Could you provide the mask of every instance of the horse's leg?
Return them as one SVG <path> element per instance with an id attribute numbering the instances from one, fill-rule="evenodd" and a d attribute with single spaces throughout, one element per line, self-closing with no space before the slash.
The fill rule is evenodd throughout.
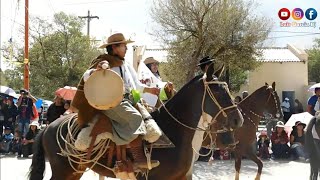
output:
<path id="1" fill-rule="evenodd" d="M 239 177 L 241 165 L 241 161 L 242 155 L 240 153 L 236 153 L 235 151 L 235 167 L 236 171 L 235 180 L 239 180 Z"/>
<path id="2" fill-rule="evenodd" d="M 75 172 L 69 164 L 68 162 L 68 166 L 62 166 L 61 164 L 65 163 L 62 161 L 59 163 L 50 163 L 52 171 L 52 175 L 51 180 L 79 180 L 82 176 L 84 174 L 80 173 L 75 173 Z"/>
<path id="3" fill-rule="evenodd" d="M 253 151 L 250 151 L 247 155 L 247 157 L 256 163 L 258 167 L 258 170 L 255 180 L 260 180 L 261 175 L 263 166 L 263 163 L 262 162 Z"/>
<path id="4" fill-rule="evenodd" d="M 319 171 L 317 164 L 317 159 L 310 158 L 310 180 L 317 180 L 318 178 L 318 169 Z M 312 157 L 312 154 L 309 156 Z"/>

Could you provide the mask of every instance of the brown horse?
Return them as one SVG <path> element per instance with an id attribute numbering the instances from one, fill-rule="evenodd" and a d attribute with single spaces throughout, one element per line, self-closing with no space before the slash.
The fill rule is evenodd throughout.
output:
<path id="1" fill-rule="evenodd" d="M 218 123 L 222 126 L 215 130 L 236 128 L 240 126 L 243 122 L 242 116 L 232 101 L 227 88 L 224 84 L 218 81 L 213 72 L 213 68 L 211 64 L 206 76 L 197 76 L 183 87 L 178 93 L 156 112 L 152 113 L 152 115 L 159 126 L 163 131 L 175 145 L 175 148 L 165 149 L 153 149 L 152 155 L 152 159 L 156 159 L 160 161 L 160 166 L 149 171 L 149 178 L 153 180 L 181 180 L 186 179 L 186 174 L 192 165 L 192 158 L 193 152 L 192 141 L 196 132 L 199 131 L 209 130 L 208 126 L 204 126 L 205 123 Z M 58 143 L 64 148 L 66 145 L 60 136 L 56 136 L 58 129 L 66 117 L 62 117 L 50 124 L 44 131 L 40 132 L 35 141 L 35 149 L 29 175 L 29 180 L 38 180 L 43 179 L 43 175 L 45 167 L 45 155 L 50 163 L 52 171 L 52 180 L 72 180 L 81 179 L 82 173 L 76 173 L 69 163 L 68 158 L 60 155 L 61 150 Z M 103 165 L 98 164 L 94 165 L 92 170 L 103 176 L 111 177 L 115 177 L 114 172 L 102 166 L 107 164 L 107 159 L 103 156 L 97 161 Z M 71 163 L 76 167 L 81 170 L 91 166 L 94 162 L 80 166 L 78 159 L 74 159 L 76 163 Z M 69 132 L 67 125 L 63 125 L 61 135 L 65 136 Z M 145 179 L 142 176 L 138 176 L 138 179 Z M 204 123 L 202 119 L 208 119 Z M 214 117 L 212 120 L 210 117 Z"/>
<path id="2" fill-rule="evenodd" d="M 228 133 L 224 134 L 217 134 L 217 138 L 216 147 L 220 149 L 230 149 L 234 151 L 235 159 L 235 164 L 236 174 L 235 179 L 238 180 L 240 171 L 242 156 L 245 156 L 255 162 L 258 166 L 258 171 L 255 180 L 261 179 L 260 178 L 263 166 L 262 162 L 257 156 L 255 151 L 254 153 L 253 145 L 256 141 L 256 133 L 260 120 L 267 116 L 270 118 L 280 118 L 283 116 L 282 111 L 280 106 L 280 102 L 279 98 L 275 89 L 275 82 L 273 82 L 271 88 L 267 83 L 263 86 L 241 101 L 238 106 L 244 118 L 244 124 L 239 128 L 235 130 L 232 134 Z M 232 147 L 231 147 L 220 141 L 226 139 L 232 139 L 234 142 L 233 135 L 234 135 L 235 141 L 239 143 Z M 235 144 L 229 142 L 231 140 L 227 140 L 229 144 Z M 209 142 L 205 142 L 204 145 L 206 146 Z"/>

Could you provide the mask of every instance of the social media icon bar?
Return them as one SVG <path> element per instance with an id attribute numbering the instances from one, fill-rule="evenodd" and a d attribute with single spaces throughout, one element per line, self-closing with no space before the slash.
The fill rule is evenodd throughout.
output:
<path id="1" fill-rule="evenodd" d="M 279 10 L 278 15 L 281 20 L 286 20 L 290 18 L 290 12 L 287 8 L 283 8 Z"/>
<path id="2" fill-rule="evenodd" d="M 302 9 L 298 8 L 296 8 L 292 10 L 292 18 L 295 20 L 300 20 L 304 17 L 304 13 Z"/>
<path id="3" fill-rule="evenodd" d="M 308 20 L 312 20 L 316 19 L 317 15 L 317 11 L 313 8 L 310 8 L 305 11 L 305 16 Z"/>

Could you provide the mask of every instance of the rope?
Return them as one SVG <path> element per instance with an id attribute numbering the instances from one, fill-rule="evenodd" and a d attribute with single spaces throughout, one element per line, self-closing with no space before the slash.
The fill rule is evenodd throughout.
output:
<path id="1" fill-rule="evenodd" d="M 238 107 L 234 104 L 230 106 L 224 108 L 220 106 L 219 102 L 217 100 L 209 87 L 210 84 L 221 84 L 227 87 L 225 88 L 230 97 L 231 97 L 231 95 L 227 85 L 225 82 L 215 81 L 207 82 L 205 81 L 206 77 L 205 79 L 205 74 L 203 78 L 204 88 L 205 86 L 202 101 L 202 116 L 204 120 L 204 122 L 206 122 L 210 125 L 216 123 L 216 118 L 221 114 L 219 113 L 223 113 L 224 117 L 227 117 L 227 115 L 225 111 L 226 110 L 233 108 L 237 108 Z M 208 123 L 208 119 L 207 121 L 205 114 L 204 107 L 205 98 L 207 93 L 208 93 L 211 99 L 217 106 L 219 110 L 218 112 L 212 120 L 211 123 Z M 183 126 L 189 129 L 196 131 L 208 131 L 205 129 L 203 129 L 199 127 L 194 128 L 185 124 L 181 122 L 175 117 L 172 115 L 163 102 L 159 99 L 160 102 L 162 106 L 165 110 L 171 117 L 173 119 L 178 123 Z M 218 133 L 225 132 L 224 130 L 220 130 L 211 133 Z"/>
<path id="2" fill-rule="evenodd" d="M 210 139 L 210 143 L 209 147 L 210 146 L 209 151 L 207 154 L 203 154 L 199 153 L 193 146 L 192 148 L 195 153 L 200 156 L 207 156 L 212 152 L 214 151 L 215 147 L 216 146 L 214 146 L 216 142 L 216 138 L 213 139 L 212 135 L 209 131 L 209 133 L 207 132 L 206 136 L 204 138 L 205 140 L 208 135 Z"/>
<path id="3" fill-rule="evenodd" d="M 81 167 L 87 167 L 91 170 L 95 165 L 99 165 L 113 172 L 114 172 L 114 169 L 106 166 L 98 162 L 98 161 L 106 152 L 109 146 L 110 140 L 111 139 L 105 139 L 100 141 L 97 145 L 93 147 L 92 152 L 92 156 L 90 157 L 95 157 L 89 160 L 87 158 L 87 152 L 77 150 L 75 146 L 74 146 L 76 139 L 74 138 L 76 134 L 80 132 L 81 128 L 78 123 L 77 124 L 75 120 L 71 121 L 76 115 L 77 114 L 72 114 L 63 121 L 59 126 L 57 130 L 56 136 L 56 140 L 61 151 L 61 153 L 57 153 L 60 155 L 68 158 L 69 164 L 73 169 L 76 173 L 83 173 L 89 171 L 87 170 L 80 170 L 73 164 L 77 164 Z M 67 126 L 68 132 L 64 138 L 63 132 L 63 128 L 66 124 Z M 63 148 L 59 140 L 59 137 L 65 144 L 65 148 Z M 89 167 L 87 166 L 91 163 L 93 164 Z"/>

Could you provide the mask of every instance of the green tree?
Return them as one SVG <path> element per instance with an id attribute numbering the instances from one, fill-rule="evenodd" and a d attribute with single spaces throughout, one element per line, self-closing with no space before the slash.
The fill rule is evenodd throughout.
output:
<path id="1" fill-rule="evenodd" d="M 309 54 L 308 65 L 308 69 L 309 81 L 312 82 L 320 82 L 320 76 L 319 72 L 320 66 L 320 39 L 315 39 L 314 42 L 315 43 L 313 47 L 312 48 L 307 50 L 308 56 Z"/>
<path id="2" fill-rule="evenodd" d="M 54 19 L 52 23 L 48 23 L 48 22 L 39 18 L 34 18 L 32 21 L 33 26 L 31 28 L 31 46 L 29 51 L 30 67 L 30 91 L 37 96 L 51 99 L 54 95 L 55 90 L 66 85 L 71 86 L 76 86 L 79 80 L 93 58 L 97 56 L 99 53 L 90 39 L 81 32 L 84 23 L 85 22 L 75 16 L 60 12 L 54 15 Z M 24 68 L 18 67 L 13 70 L 17 73 L 6 73 L 6 74 L 10 80 L 15 82 L 8 82 L 15 85 L 16 81 L 15 76 L 20 76 Z M 23 62 L 23 54 L 21 54 L 17 57 L 17 61 Z M 21 80 L 21 85 L 24 83 Z"/>
<path id="3" fill-rule="evenodd" d="M 4 73 L 0 67 L 0 85 L 7 86 L 7 81 L 5 76 Z"/>
<path id="4" fill-rule="evenodd" d="M 197 1 L 173 0 L 160 0 L 154 1 L 154 5 L 151 11 L 151 15 L 157 25 L 153 34 L 167 46 L 164 47 L 168 49 L 168 64 L 164 66 L 163 74 L 169 79 L 173 81 L 179 87 L 192 78 L 197 70 L 196 65 L 201 58 L 208 55 L 217 59 L 217 65 L 224 63 L 227 69 L 225 79 L 235 92 L 239 90 L 240 86 L 244 81 L 246 77 L 244 72 L 255 69 L 259 64 L 255 58 L 260 55 L 259 48 L 268 35 L 270 25 L 267 19 L 252 14 L 255 7 L 253 1 L 225 0 L 201 0 Z"/>

